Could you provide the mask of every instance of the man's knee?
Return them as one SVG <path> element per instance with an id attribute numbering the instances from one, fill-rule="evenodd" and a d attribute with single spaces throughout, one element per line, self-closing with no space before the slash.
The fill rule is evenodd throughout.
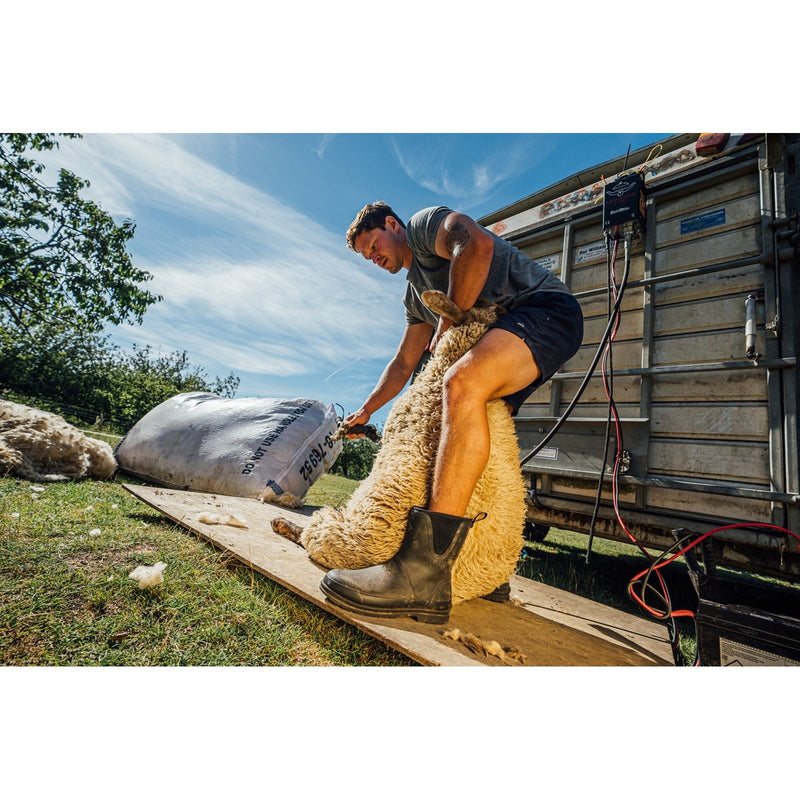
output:
<path id="1" fill-rule="evenodd" d="M 472 403 L 486 403 L 488 394 L 487 389 L 482 385 L 468 365 L 458 361 L 446 373 L 443 380 L 443 399 L 446 407 L 451 408 L 463 407 Z"/>

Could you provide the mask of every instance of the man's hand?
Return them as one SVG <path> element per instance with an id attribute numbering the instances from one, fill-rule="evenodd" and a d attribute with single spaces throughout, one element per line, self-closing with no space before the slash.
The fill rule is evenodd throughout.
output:
<path id="1" fill-rule="evenodd" d="M 351 427 L 357 425 L 365 425 L 369 420 L 371 415 L 362 406 L 358 411 L 354 412 L 345 418 L 342 424 Z M 362 432 L 357 434 L 346 434 L 346 438 L 351 439 L 358 439 L 365 435 Z"/>
<path id="2" fill-rule="evenodd" d="M 453 321 L 445 317 L 440 317 L 436 331 L 427 348 L 431 354 L 434 354 L 440 340 L 446 331 L 453 325 Z"/>

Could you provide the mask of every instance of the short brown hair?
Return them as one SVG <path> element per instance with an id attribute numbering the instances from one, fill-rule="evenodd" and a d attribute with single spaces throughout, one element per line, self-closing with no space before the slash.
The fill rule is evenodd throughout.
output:
<path id="1" fill-rule="evenodd" d="M 377 228 L 385 230 L 385 221 L 387 216 L 393 216 L 404 229 L 404 224 L 391 207 L 381 201 L 371 204 L 365 205 L 357 215 L 347 230 L 346 239 L 348 247 L 355 251 L 355 240 L 360 233 Z"/>

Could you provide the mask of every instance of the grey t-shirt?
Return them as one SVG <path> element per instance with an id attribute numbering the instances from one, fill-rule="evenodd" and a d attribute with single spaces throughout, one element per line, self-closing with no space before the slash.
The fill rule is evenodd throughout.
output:
<path id="1" fill-rule="evenodd" d="M 446 293 L 449 285 L 450 261 L 437 255 L 435 251 L 435 239 L 439 226 L 452 209 L 443 206 L 424 208 L 412 216 L 407 225 L 406 236 L 414 257 L 407 276 L 408 283 L 404 299 L 406 310 L 406 321 L 409 325 L 425 322 L 434 326 L 438 325 L 438 316 L 425 306 L 421 299 L 422 292 L 428 289 L 437 289 Z M 570 293 L 568 287 L 549 270 L 541 266 L 505 240 L 488 231 L 494 240 L 494 249 L 489 273 L 479 297 L 500 304 L 508 310 L 516 308 L 537 292 L 551 292 Z"/>

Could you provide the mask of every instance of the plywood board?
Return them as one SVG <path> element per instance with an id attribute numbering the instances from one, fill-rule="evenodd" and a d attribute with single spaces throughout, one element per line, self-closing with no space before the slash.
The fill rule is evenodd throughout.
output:
<path id="1" fill-rule="evenodd" d="M 494 656 L 473 654 L 464 644 L 445 637 L 444 632 L 457 628 L 484 641 L 493 641 L 522 653 L 526 665 L 567 666 L 669 665 L 673 662 L 664 626 L 517 576 L 512 576 L 512 602 L 500 604 L 478 599 L 455 605 L 447 625 L 431 625 L 404 618 L 387 620 L 352 614 L 329 603 L 318 586 L 325 570 L 310 560 L 303 548 L 272 532 L 270 521 L 281 516 L 303 525 L 314 510 L 308 506 L 295 511 L 252 499 L 125 484 L 127 491 L 173 520 L 292 591 L 423 665 L 518 665 L 517 660 L 502 661 Z M 201 512 L 232 514 L 247 521 L 248 528 L 203 524 L 196 519 Z"/>

